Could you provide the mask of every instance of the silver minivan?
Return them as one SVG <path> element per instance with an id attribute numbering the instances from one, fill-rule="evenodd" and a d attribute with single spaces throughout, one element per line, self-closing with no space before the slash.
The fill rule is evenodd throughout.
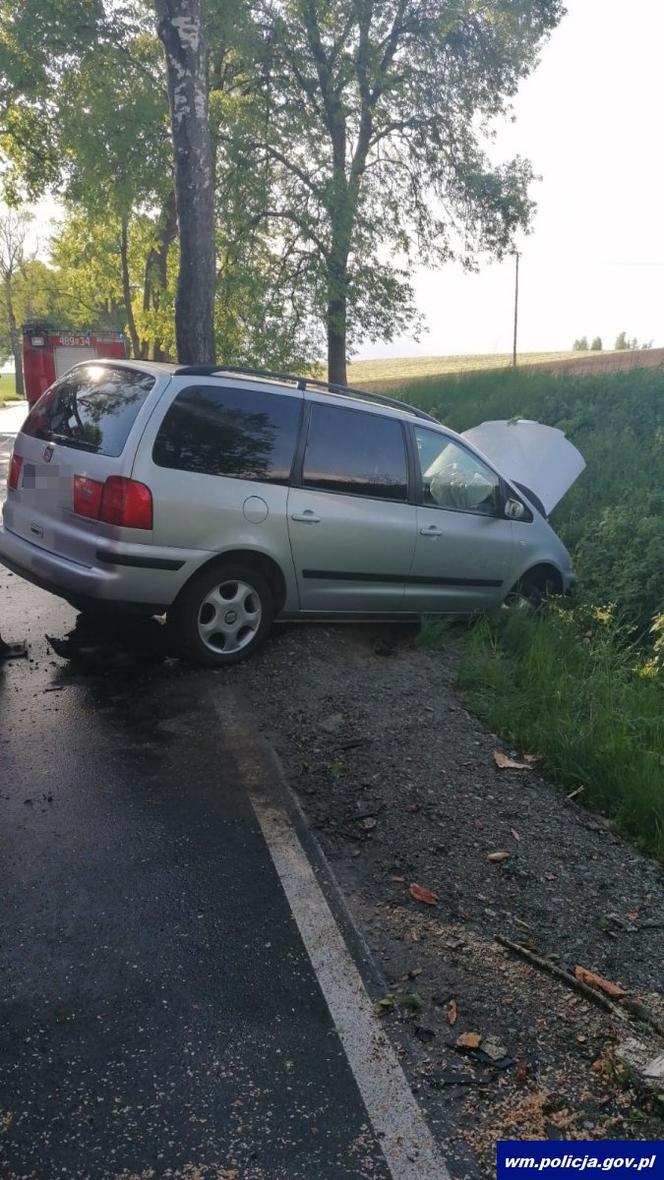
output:
<path id="1" fill-rule="evenodd" d="M 266 637 L 275 618 L 376 618 L 428 613 L 462 615 L 496 607 L 513 592 L 528 598 L 569 591 L 574 579 L 569 555 L 545 517 L 583 467 L 583 459 L 560 431 L 531 422 L 484 423 L 464 438 L 423 412 L 388 398 L 301 378 L 213 367 L 110 360 L 79 364 L 47 390 L 28 416 L 14 444 L 0 536 L 0 563 L 83 610 L 110 609 L 165 613 L 182 653 L 203 665 L 227 665 L 249 656 Z"/>

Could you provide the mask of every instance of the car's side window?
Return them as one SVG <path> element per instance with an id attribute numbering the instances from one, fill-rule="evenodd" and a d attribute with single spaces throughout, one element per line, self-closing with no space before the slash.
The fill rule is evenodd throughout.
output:
<path id="1" fill-rule="evenodd" d="M 289 479 L 297 438 L 302 407 L 301 398 L 249 388 L 234 388 L 215 384 L 187 387 L 177 394 L 161 423 L 153 449 L 153 460 L 159 466 L 200 473 L 267 482 L 285 482 Z"/>
<path id="2" fill-rule="evenodd" d="M 313 403 L 303 466 L 302 483 L 307 487 L 374 498 L 405 501 L 407 497 L 407 463 L 401 423 L 397 420 L 363 411 Z"/>
<path id="3" fill-rule="evenodd" d="M 442 434 L 417 426 L 415 432 L 421 472 L 423 503 L 430 506 L 493 515 L 498 512 L 500 496 L 500 480 L 492 470 L 469 450 Z"/>

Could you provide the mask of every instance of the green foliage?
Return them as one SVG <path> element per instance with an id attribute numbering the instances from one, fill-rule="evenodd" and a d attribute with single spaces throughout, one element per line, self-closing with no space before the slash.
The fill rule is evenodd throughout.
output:
<path id="1" fill-rule="evenodd" d="M 543 619 L 507 612 L 505 618 L 493 623 L 486 619 L 474 629 L 465 650 L 459 679 L 473 706 L 489 725 L 517 747 L 536 750 L 543 758 L 542 769 L 547 775 L 570 790 L 583 786 L 581 801 L 615 820 L 620 830 L 648 852 L 664 860 L 664 694 L 662 685 L 640 674 L 610 619 L 580 634 L 578 621 L 573 614 L 555 613 Z"/>
<path id="2" fill-rule="evenodd" d="M 652 670 L 659 674 L 664 681 L 664 612 L 655 617 L 651 631 L 653 638 L 653 661 Z"/>
<path id="3" fill-rule="evenodd" d="M 580 338 L 575 340 L 573 346 L 573 351 L 588 351 L 589 347 L 587 338 L 588 337 L 584 336 Z"/>
<path id="4" fill-rule="evenodd" d="M 496 166 L 487 151 L 493 120 L 508 112 L 519 84 L 534 68 L 540 46 L 564 14 L 561 0 L 501 0 L 488 6 L 447 0 L 386 0 L 378 6 L 349 0 L 317 0 L 270 5 L 234 1 L 203 6 L 209 52 L 210 124 L 216 155 L 218 232 L 223 243 L 215 323 L 220 355 L 272 362 L 282 356 L 294 364 L 319 355 L 321 328 L 335 338 L 335 364 L 345 371 L 345 340 L 393 338 L 415 322 L 411 257 L 440 263 L 455 255 L 468 267 L 480 251 L 499 256 L 511 248 L 515 230 L 527 228 L 533 207 L 528 192 L 533 170 L 521 157 Z M 124 309 L 135 350 L 167 345 L 171 312 L 170 278 L 164 280 L 171 240 L 158 233 L 172 190 L 172 158 L 164 64 L 151 6 L 140 0 L 22 0 L 19 5 L 0 0 L 0 150 L 3 184 L 12 197 L 56 188 L 89 219 L 129 222 L 134 242 L 137 219 L 151 218 L 154 228 L 141 292 L 123 254 Z M 119 305 L 103 284 L 91 301 Z"/>
<path id="5" fill-rule="evenodd" d="M 2 374 L 0 377 L 0 408 L 5 404 L 10 402 L 16 398 L 15 382 L 13 374 Z"/>
<path id="6" fill-rule="evenodd" d="M 577 377 L 541 371 L 479 373 L 456 378 L 420 380 L 399 395 L 433 412 L 455 429 L 462 430 L 489 418 L 529 417 L 563 429 L 584 455 L 588 467 L 552 515 L 552 523 L 572 553 L 579 580 L 574 605 L 537 619 L 519 612 L 502 612 L 499 621 L 484 621 L 473 630 L 465 652 L 461 676 L 474 708 L 506 739 L 544 755 L 546 773 L 569 788 L 584 787 L 582 801 L 616 819 L 621 829 L 648 851 L 664 859 L 664 411 L 664 379 L 656 368 Z M 439 647 L 446 637 L 428 626 L 423 642 Z"/>
<path id="7" fill-rule="evenodd" d="M 596 336 L 592 341 L 590 348 L 591 351 L 595 351 L 597 352 L 602 351 L 603 347 L 602 340 L 600 336 Z"/>
<path id="8" fill-rule="evenodd" d="M 63 324 L 64 327 L 72 326 L 69 321 L 62 316 L 62 300 L 52 270 L 43 262 L 31 259 L 27 261 L 12 281 L 11 288 L 12 302 L 17 324 L 20 326 L 26 319 L 37 318 Z M 5 291 L 0 287 L 0 362 L 6 360 L 10 352 L 10 345 L 7 321 Z"/>
<path id="9" fill-rule="evenodd" d="M 664 559 L 662 518 L 664 496 L 664 379 L 656 368 L 597 375 L 562 375 L 536 370 L 512 372 L 505 370 L 454 377 L 423 379 L 401 389 L 399 395 L 431 411 L 456 430 L 463 430 L 483 420 L 516 416 L 529 417 L 562 429 L 583 454 L 588 467 L 554 512 L 551 522 L 572 553 L 579 579 L 579 597 L 595 604 L 615 603 L 621 623 L 637 633 L 645 632 L 664 602 Z"/>
<path id="10" fill-rule="evenodd" d="M 455 5 L 439 0 L 423 7 L 415 0 L 390 0 L 377 6 L 348 0 L 315 0 L 308 4 L 248 5 L 254 21 L 253 67 L 247 60 L 247 76 L 255 78 L 254 99 L 239 127 L 221 133 L 231 166 L 230 183 L 244 195 L 248 171 L 265 182 L 265 200 L 252 190 L 256 223 L 272 245 L 282 239 L 310 294 L 312 311 L 338 340 L 389 339 L 415 320 L 410 255 L 440 263 L 455 255 L 470 267 L 479 250 L 500 255 L 511 248 L 514 231 L 527 226 L 533 206 L 528 195 L 531 166 L 520 158 L 494 167 L 484 149 L 491 120 L 508 110 L 519 83 L 534 67 L 539 46 L 563 14 L 558 0 L 478 6 L 465 0 Z"/>
<path id="11" fill-rule="evenodd" d="M 119 218 L 109 213 L 103 216 L 93 216 L 72 207 L 52 240 L 51 249 L 51 281 L 60 298 L 61 315 L 65 325 L 80 328 L 98 325 L 109 330 L 123 330 L 126 322 L 121 279 L 118 264 L 120 236 Z"/>
<path id="12" fill-rule="evenodd" d="M 620 332 L 615 341 L 614 348 L 617 351 L 625 350 L 631 347 L 631 345 L 626 336 L 626 333 L 624 332 Z"/>

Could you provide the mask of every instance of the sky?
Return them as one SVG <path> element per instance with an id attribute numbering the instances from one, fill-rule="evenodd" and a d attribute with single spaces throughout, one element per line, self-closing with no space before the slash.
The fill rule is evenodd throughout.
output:
<path id="1" fill-rule="evenodd" d="M 664 102 L 664 3 L 654 0 L 567 0 L 568 12 L 543 49 L 538 69 L 523 83 L 515 104 L 516 121 L 499 129 L 495 152 L 506 159 L 518 153 L 530 159 L 541 180 L 532 190 L 538 206 L 531 235 L 520 242 L 519 350 L 528 351 L 568 350 L 576 338 L 601 336 L 605 347 L 612 347 L 619 332 L 664 346 L 664 162 L 660 126 Z M 405 336 L 387 345 L 367 344 L 359 356 L 436 355 L 511 351 L 513 330 L 514 262 L 483 265 L 477 275 L 466 275 L 454 265 L 437 272 L 419 271 L 414 275 L 418 306 L 430 330 L 417 342 Z"/>
<path id="2" fill-rule="evenodd" d="M 532 190 L 538 206 L 531 234 L 520 241 L 519 351 L 568 351 L 576 338 L 601 336 L 605 347 L 612 347 L 619 332 L 664 346 L 664 154 L 660 145 L 660 124 L 664 101 L 664 3 L 654 0 L 567 0 L 567 14 L 545 45 L 538 68 L 522 85 L 514 106 L 515 122 L 503 122 L 491 154 L 500 159 L 519 154 L 530 158 L 540 179 Z M 414 278 L 418 306 L 428 330 L 419 341 L 403 336 L 388 344 L 366 344 L 357 355 L 365 357 L 510 352 L 513 343 L 514 260 L 483 264 L 477 274 L 467 275 L 451 264 L 439 271 L 416 270 Z M 34 225 L 42 243 L 46 243 L 53 202 L 43 202 Z"/>

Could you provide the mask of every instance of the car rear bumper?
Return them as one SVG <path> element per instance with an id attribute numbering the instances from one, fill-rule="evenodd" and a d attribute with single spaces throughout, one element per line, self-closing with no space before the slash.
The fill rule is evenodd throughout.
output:
<path id="1" fill-rule="evenodd" d="M 106 541 L 100 542 L 96 550 L 94 566 L 83 565 L 35 545 L 0 525 L 0 563 L 32 583 L 60 597 L 74 601 L 104 603 L 136 607 L 155 611 L 167 609 L 193 570 L 207 558 L 205 553 L 191 554 L 177 550 L 168 556 L 146 553 L 147 546 L 118 546 Z"/>

